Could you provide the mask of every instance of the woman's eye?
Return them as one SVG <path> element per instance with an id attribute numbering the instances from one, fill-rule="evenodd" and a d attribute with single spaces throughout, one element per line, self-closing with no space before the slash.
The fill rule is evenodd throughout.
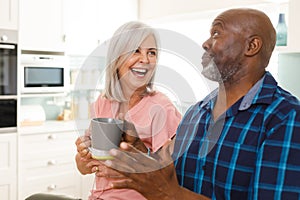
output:
<path id="1" fill-rule="evenodd" d="M 156 56 L 156 51 L 149 51 L 148 54 L 154 56 Z"/>
<path id="2" fill-rule="evenodd" d="M 135 53 L 139 53 L 140 51 L 141 50 L 137 49 L 133 52 Z"/>

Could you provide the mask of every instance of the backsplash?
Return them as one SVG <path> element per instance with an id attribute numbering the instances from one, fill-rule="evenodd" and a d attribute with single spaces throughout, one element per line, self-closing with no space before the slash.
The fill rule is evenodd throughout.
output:
<path id="1" fill-rule="evenodd" d="M 279 85 L 290 92 L 296 96 L 300 99 L 300 81 L 299 77 L 300 71 L 300 53 L 282 53 L 284 54 L 279 54 L 278 61 L 278 79 Z"/>
<path id="2" fill-rule="evenodd" d="M 27 98 L 22 98 L 21 105 L 38 105 L 42 106 L 45 112 L 46 116 L 46 120 L 56 120 L 59 114 L 63 111 L 64 105 L 64 104 L 65 103 L 56 101 L 53 99 L 57 97 L 29 97 Z"/>

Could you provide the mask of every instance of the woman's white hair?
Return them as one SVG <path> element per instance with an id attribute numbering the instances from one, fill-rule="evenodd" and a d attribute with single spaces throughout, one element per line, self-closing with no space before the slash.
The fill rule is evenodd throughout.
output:
<path id="1" fill-rule="evenodd" d="M 156 46 L 158 50 L 158 35 L 154 29 L 145 24 L 138 21 L 132 21 L 127 23 L 126 23 L 117 29 L 112 38 L 110 39 L 107 53 L 106 62 L 105 88 L 104 96 L 110 100 L 114 100 L 119 102 L 126 101 L 125 97 L 124 97 L 120 83 L 118 74 L 118 70 L 124 63 L 136 50 L 147 37 L 151 35 L 155 38 Z M 155 72 L 155 70 L 148 84 L 147 85 L 146 89 L 142 95 L 147 95 L 153 93 L 153 83 Z"/>

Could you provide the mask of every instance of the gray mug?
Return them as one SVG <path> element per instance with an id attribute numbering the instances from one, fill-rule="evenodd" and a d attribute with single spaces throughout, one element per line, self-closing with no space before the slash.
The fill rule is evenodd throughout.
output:
<path id="1" fill-rule="evenodd" d="M 109 118 L 95 118 L 91 120 L 91 146 L 90 151 L 91 149 L 92 156 L 94 159 L 103 160 L 112 159 L 112 158 L 109 154 L 109 150 L 113 148 L 118 148 L 122 138 L 123 130 L 123 121 L 117 119 Z"/>

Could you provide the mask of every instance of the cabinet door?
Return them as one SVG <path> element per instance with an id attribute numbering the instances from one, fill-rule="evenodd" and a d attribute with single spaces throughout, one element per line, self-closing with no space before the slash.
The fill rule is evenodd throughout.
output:
<path id="1" fill-rule="evenodd" d="M 27 0 L 25 1 L 20 1 L 20 20 L 19 41 L 21 49 L 31 50 L 54 51 L 64 51 L 64 45 L 63 22 L 63 0 Z"/>
<path id="2" fill-rule="evenodd" d="M 6 29 L 17 30 L 18 26 L 18 0 L 0 0 L 0 28 Z"/>
<path id="3" fill-rule="evenodd" d="M 288 30 L 288 50 L 291 52 L 300 52 L 300 42 L 299 38 L 300 32 L 299 19 L 300 15 L 299 11 L 300 1 L 298 0 L 289 0 L 289 5 Z"/>
<path id="4" fill-rule="evenodd" d="M 97 32 L 96 30 L 99 25 L 97 16 L 99 11 L 97 4 L 97 0 L 81 1 L 83 0 L 64 0 L 65 5 L 64 6 L 64 14 L 66 38 L 66 49 L 69 54 L 86 54 L 85 52 L 90 53 L 97 45 Z"/>
<path id="5" fill-rule="evenodd" d="M 45 133 L 37 134 L 21 135 L 19 139 L 19 174 L 20 172 L 19 181 L 19 197 L 24 199 L 31 194 L 39 192 L 50 193 L 56 194 L 60 193 L 73 196 L 80 196 L 80 177 L 76 167 L 75 161 L 76 147 L 74 143 L 77 137 L 77 133 L 70 131 L 65 132 Z"/>
<path id="6" fill-rule="evenodd" d="M 114 32 L 119 26 L 128 21 L 137 20 L 138 12 L 138 0 L 108 0 L 110 1 L 102 0 L 91 0 L 87 1 L 77 0 L 64 0 L 65 5 L 64 8 L 64 13 L 66 40 L 66 50 L 68 54 L 81 55 L 88 55 L 100 44 L 111 37 Z"/>
<path id="7" fill-rule="evenodd" d="M 15 132 L 10 134 L 0 134 L 0 150 L 1 154 L 0 159 L 0 199 L 11 200 L 15 200 L 16 198 L 16 194 L 17 178 L 16 173 L 17 175 L 16 162 L 17 162 L 16 153 L 17 146 L 16 145 L 16 136 Z"/>

